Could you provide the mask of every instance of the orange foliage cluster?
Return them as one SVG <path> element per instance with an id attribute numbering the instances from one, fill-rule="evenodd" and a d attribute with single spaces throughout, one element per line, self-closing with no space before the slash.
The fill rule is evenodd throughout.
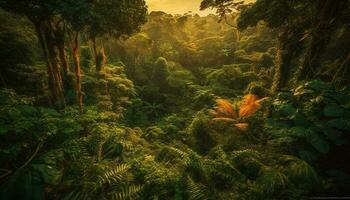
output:
<path id="1" fill-rule="evenodd" d="M 256 95 L 249 94 L 245 96 L 244 96 L 240 106 L 239 115 L 241 117 L 248 117 L 252 115 L 256 112 L 261 108 L 261 102 L 265 100 L 267 98 L 259 99 L 258 98 Z"/>
<path id="2" fill-rule="evenodd" d="M 218 99 L 216 100 L 217 106 L 213 109 L 215 110 L 209 110 L 209 114 L 210 114 L 214 117 L 212 121 L 220 121 L 233 122 L 235 127 L 239 129 L 244 131 L 248 129 L 248 123 L 240 123 L 239 121 L 252 115 L 258 111 L 261 107 L 261 102 L 267 99 L 267 98 L 260 99 L 255 95 L 251 94 L 247 94 L 249 95 L 244 96 L 242 101 L 238 104 L 240 105 L 238 109 L 234 109 L 233 105 L 227 100 L 223 99 Z"/>

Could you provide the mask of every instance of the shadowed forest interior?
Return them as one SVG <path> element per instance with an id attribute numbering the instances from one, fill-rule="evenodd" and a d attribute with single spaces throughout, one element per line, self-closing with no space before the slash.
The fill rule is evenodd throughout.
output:
<path id="1" fill-rule="evenodd" d="M 254 1 L 226 0 L 202 0 L 195 4 L 197 10 L 176 14 L 180 10 L 187 9 L 185 2 L 173 8 L 169 5 L 163 10 L 149 10 L 148 4 L 162 8 L 162 1 L 128 0 L 0 0 L 0 200 L 41 200 L 45 199 L 82 200 L 132 199 L 141 200 L 294 200 L 315 198 L 350 197 L 350 0 L 258 0 Z"/>

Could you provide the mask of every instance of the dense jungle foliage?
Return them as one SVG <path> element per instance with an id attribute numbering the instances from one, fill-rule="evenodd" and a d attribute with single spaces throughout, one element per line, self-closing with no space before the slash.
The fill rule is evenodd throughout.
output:
<path id="1" fill-rule="evenodd" d="M 250 3 L 232 0 L 203 0 L 199 8 L 204 9 L 215 8 L 217 13 L 203 16 L 190 12 L 182 15 L 173 15 L 160 11 L 148 12 L 145 0 L 101 0 L 97 1 L 77 0 L 0 0 L 0 199 L 38 200 L 45 199 L 82 200 L 108 199 L 193 200 L 218 199 L 269 200 L 350 197 L 350 2 L 345 0 L 259 0 Z"/>

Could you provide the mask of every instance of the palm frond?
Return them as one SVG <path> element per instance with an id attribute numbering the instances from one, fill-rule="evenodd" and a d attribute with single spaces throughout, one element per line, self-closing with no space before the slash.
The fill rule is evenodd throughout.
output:
<path id="1" fill-rule="evenodd" d="M 315 186 L 318 184 L 319 180 L 318 176 L 314 169 L 306 162 L 302 160 L 295 158 L 290 164 L 286 172 L 294 181 L 303 183 L 311 187 L 311 186 Z"/>
<path id="2" fill-rule="evenodd" d="M 262 175 L 258 178 L 257 182 L 258 182 L 262 190 L 267 194 L 272 194 L 285 188 L 288 182 L 288 177 L 280 171 L 275 169 L 265 167 L 265 168 L 262 169 Z"/>
<path id="3" fill-rule="evenodd" d="M 236 118 L 237 116 L 235 111 L 232 105 L 228 100 L 222 99 L 217 99 L 216 101 L 217 107 L 217 111 L 219 111 L 219 114 L 232 118 Z"/>
<path id="4" fill-rule="evenodd" d="M 244 131 L 248 130 L 248 128 L 249 124 L 247 123 L 238 123 L 233 125 L 240 130 Z"/>
<path id="5" fill-rule="evenodd" d="M 252 115 L 256 112 L 261 108 L 261 105 L 259 101 L 257 96 L 252 94 L 247 94 L 249 95 L 244 96 L 240 106 L 239 109 L 239 116 L 242 117 L 248 117 Z"/>
<path id="6" fill-rule="evenodd" d="M 214 121 L 219 121 L 231 123 L 237 121 L 235 119 L 222 117 L 218 117 L 211 119 Z"/>

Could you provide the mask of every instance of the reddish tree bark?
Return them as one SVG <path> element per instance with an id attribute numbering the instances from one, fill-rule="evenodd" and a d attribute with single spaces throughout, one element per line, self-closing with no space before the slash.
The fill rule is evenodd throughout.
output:
<path id="1" fill-rule="evenodd" d="M 73 35 L 73 39 L 72 43 L 73 49 L 73 60 L 75 68 L 76 82 L 76 87 L 77 101 L 79 106 L 80 112 L 83 112 L 83 95 L 82 91 L 81 74 L 80 56 L 79 51 L 79 32 L 75 32 Z"/>

